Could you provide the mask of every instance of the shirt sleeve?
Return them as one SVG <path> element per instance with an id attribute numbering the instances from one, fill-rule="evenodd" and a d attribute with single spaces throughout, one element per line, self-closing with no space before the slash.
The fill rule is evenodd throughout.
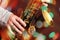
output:
<path id="1" fill-rule="evenodd" d="M 9 17 L 12 13 L 5 9 L 1 7 L 0 8 L 0 25 L 2 25 L 2 26 L 7 24 L 7 22 L 9 18 Z"/>

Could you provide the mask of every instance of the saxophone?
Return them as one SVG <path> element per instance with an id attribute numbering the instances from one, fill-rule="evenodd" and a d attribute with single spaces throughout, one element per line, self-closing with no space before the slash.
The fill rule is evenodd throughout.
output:
<path id="1" fill-rule="evenodd" d="M 41 0 L 31 0 L 28 4 L 24 12 L 23 12 L 23 17 L 22 18 L 25 22 L 27 24 L 27 30 L 30 37 L 29 39 L 31 38 L 31 34 L 33 36 L 33 33 L 36 31 L 36 22 L 38 24 L 39 22 L 42 23 L 40 25 L 37 25 L 38 26 L 38 28 L 41 28 L 43 25 L 42 25 L 45 21 L 49 26 L 53 24 L 53 18 L 51 18 L 51 16 L 49 15 L 49 12 L 46 10 L 43 11 L 41 7 L 46 5 L 44 5 L 44 3 Z M 51 4 L 55 5 L 56 3 L 55 0 L 53 0 L 54 3 Z M 40 19 L 41 14 L 43 17 L 42 18 L 43 20 Z M 37 20 L 41 20 L 42 22 L 39 21 Z M 28 40 L 28 39 L 24 39 L 24 40 Z M 42 13 L 40 11 L 42 11 Z M 39 27 L 41 25 L 41 27 Z M 38 13 L 38 12 L 40 12 Z M 50 2 L 49 2 L 50 3 Z M 38 22 L 37 22 L 38 21 Z M 42 22 L 43 22 L 43 23 Z M 27 37 L 28 38 L 28 37 Z"/>
<path id="2" fill-rule="evenodd" d="M 43 2 L 41 0 L 30 0 L 24 12 L 24 10 L 22 14 L 23 15 L 22 18 L 25 22 L 27 24 L 26 31 L 25 32 L 23 32 L 23 36 L 22 37 L 19 36 L 19 34 L 15 36 L 17 36 L 17 38 L 14 39 L 15 40 L 16 39 L 16 40 L 20 40 L 21 39 L 21 40 L 31 40 L 31 39 L 34 40 L 34 39 L 32 39 L 32 36 L 33 34 L 36 31 L 35 25 L 36 26 L 36 23 L 37 21 L 40 22 L 40 21 L 38 21 L 41 15 L 43 15 L 43 23 L 45 20 L 47 23 L 50 24 L 50 21 L 52 21 L 52 20 L 50 16 L 47 17 L 47 16 L 46 16 L 47 14 L 49 15 L 47 11 L 45 11 L 41 13 L 39 12 L 42 10 L 40 9 L 42 5 L 43 6 Z M 7 38 L 8 38 L 8 40 L 11 40 L 8 38 L 8 35 Z M 48 19 L 48 21 L 46 19 Z M 2 32 L 5 33 L 5 32 Z M 10 33 L 10 32 L 7 32 Z M 55 4 L 55 3 L 54 3 Z M 46 15 L 45 15 L 46 14 Z M 49 17 L 49 18 L 48 18 Z M 50 19 L 49 19 L 50 18 Z M 51 20 L 50 20 L 51 19 Z M 7 35 L 7 34 L 6 34 Z"/>

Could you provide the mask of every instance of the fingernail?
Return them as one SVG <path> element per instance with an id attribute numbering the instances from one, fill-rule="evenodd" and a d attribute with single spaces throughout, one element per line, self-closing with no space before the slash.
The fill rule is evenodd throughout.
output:
<path id="1" fill-rule="evenodd" d="M 26 24 L 23 26 L 26 27 Z"/>

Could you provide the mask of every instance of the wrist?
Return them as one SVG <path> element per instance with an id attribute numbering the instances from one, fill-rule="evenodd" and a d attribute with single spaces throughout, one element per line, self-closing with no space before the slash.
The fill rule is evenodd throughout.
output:
<path id="1" fill-rule="evenodd" d="M 7 10 L 1 7 L 0 8 L 0 21 L 3 23 L 7 24 L 7 20 L 8 22 L 10 15 L 13 13 L 11 12 L 10 12 Z"/>

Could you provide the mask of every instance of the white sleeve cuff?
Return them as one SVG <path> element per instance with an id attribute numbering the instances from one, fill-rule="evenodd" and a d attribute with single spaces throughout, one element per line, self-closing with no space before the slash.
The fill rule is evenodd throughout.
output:
<path id="1" fill-rule="evenodd" d="M 6 24 L 9 18 L 10 14 L 12 14 L 12 13 L 5 9 L 1 7 L 0 8 L 0 25 L 2 22 L 2 25 Z"/>

